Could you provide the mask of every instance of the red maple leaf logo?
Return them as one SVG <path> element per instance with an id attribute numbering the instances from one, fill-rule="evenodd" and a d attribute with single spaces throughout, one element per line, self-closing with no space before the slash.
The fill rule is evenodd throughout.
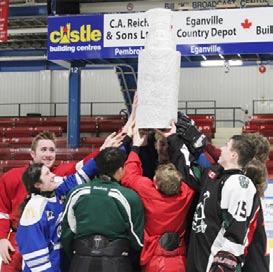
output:
<path id="1" fill-rule="evenodd" d="M 216 173 L 211 170 L 209 170 L 208 175 L 213 181 L 216 177 Z"/>
<path id="2" fill-rule="evenodd" d="M 248 29 L 252 26 L 252 22 L 251 22 L 246 18 L 241 24 L 241 25 L 244 29 Z"/>

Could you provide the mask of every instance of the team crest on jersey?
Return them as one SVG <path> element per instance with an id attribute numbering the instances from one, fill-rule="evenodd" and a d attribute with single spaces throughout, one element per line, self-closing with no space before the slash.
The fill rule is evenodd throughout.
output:
<path id="1" fill-rule="evenodd" d="M 46 211 L 47 219 L 49 221 L 53 219 L 54 219 L 54 215 L 53 211 Z"/>
<path id="2" fill-rule="evenodd" d="M 247 177 L 243 176 L 239 176 L 239 181 L 242 188 L 248 188 L 249 183 L 249 179 Z"/>
<path id="3" fill-rule="evenodd" d="M 66 199 L 66 195 L 61 195 L 60 199 L 60 203 L 63 204 L 65 203 Z"/>
<path id="4" fill-rule="evenodd" d="M 213 171 L 211 170 L 209 170 L 208 175 L 210 178 L 211 179 L 213 180 L 216 179 L 217 174 Z"/>

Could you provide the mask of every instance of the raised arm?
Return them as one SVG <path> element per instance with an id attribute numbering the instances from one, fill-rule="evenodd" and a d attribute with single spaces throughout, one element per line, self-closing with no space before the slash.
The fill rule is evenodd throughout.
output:
<path id="1" fill-rule="evenodd" d="M 86 183 L 90 181 L 95 176 L 97 172 L 97 168 L 96 164 L 95 159 L 91 159 L 80 169 L 74 174 L 63 178 L 59 177 L 55 177 L 57 182 L 55 190 L 56 196 L 60 199 L 66 198 L 66 195 L 75 187 L 84 183 Z"/>
<path id="2" fill-rule="evenodd" d="M 64 199 L 69 192 L 75 187 L 82 184 L 91 181 L 97 173 L 97 168 L 95 158 L 92 158 L 87 161 L 80 169 L 78 169 L 76 173 L 65 177 L 57 176 L 54 177 L 54 182 L 48 182 L 47 186 L 42 189 L 45 191 L 51 191 L 55 190 L 56 196 L 60 199 Z M 113 146 L 119 146 L 122 140 L 122 136 L 115 133 L 113 133 L 107 137 L 104 143 L 99 150 L 103 150 L 105 148 Z"/>
<path id="3" fill-rule="evenodd" d="M 78 170 L 82 168 L 84 164 L 86 164 L 90 159 L 94 158 L 98 155 L 100 151 L 107 147 L 112 146 L 119 146 L 121 143 L 123 138 L 122 138 L 120 134 L 118 134 L 114 132 L 107 137 L 101 147 L 92 152 L 82 159 L 81 161 L 77 162 L 73 162 L 61 164 L 57 167 L 54 169 L 54 173 L 58 176 L 67 176 L 73 174 Z"/>
<path id="4" fill-rule="evenodd" d="M 193 157 L 188 148 L 183 137 L 177 133 L 177 125 L 172 121 L 171 129 L 163 132 L 158 130 L 164 137 L 167 137 L 168 145 L 168 149 L 170 161 L 176 166 L 177 170 L 181 172 L 184 182 L 188 184 L 193 189 L 198 191 L 200 187 L 199 178 L 199 169 L 193 166 L 194 157 Z"/>
<path id="5" fill-rule="evenodd" d="M 129 155 L 127 160 L 125 163 L 124 175 L 121 181 L 122 185 L 133 189 L 139 193 L 143 190 L 146 184 L 144 183 L 148 182 L 151 183 L 151 180 L 143 176 L 142 164 L 141 163 L 139 156 L 138 157 L 139 148 L 145 141 L 145 136 L 140 136 L 139 132 L 137 128 L 134 128 L 133 135 L 133 143 L 132 150 Z"/>

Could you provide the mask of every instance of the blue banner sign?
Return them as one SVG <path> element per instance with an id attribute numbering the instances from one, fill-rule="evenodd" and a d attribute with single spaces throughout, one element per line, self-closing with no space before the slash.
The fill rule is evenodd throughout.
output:
<path id="1" fill-rule="evenodd" d="M 177 11 L 173 12 L 173 30 L 177 45 L 177 49 L 181 54 L 186 56 L 199 55 L 258 53 L 273 53 L 273 25 L 272 21 L 273 13 L 273 7 L 266 8 L 255 8 L 247 9 L 192 11 Z M 145 40 L 149 29 L 149 23 L 144 13 L 125 13 L 121 14 L 88 15 L 78 16 L 48 17 L 48 60 L 68 59 L 70 60 L 77 59 L 118 58 L 124 58 L 137 57 L 140 50 L 144 48 L 145 44 Z"/>
<path id="2" fill-rule="evenodd" d="M 48 59 L 88 59 L 101 58 L 103 50 L 103 16 L 75 16 L 53 17 L 49 18 L 48 27 Z"/>

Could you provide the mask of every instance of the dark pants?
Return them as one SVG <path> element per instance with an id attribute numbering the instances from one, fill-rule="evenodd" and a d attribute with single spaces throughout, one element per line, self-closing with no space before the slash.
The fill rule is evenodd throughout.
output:
<path id="1" fill-rule="evenodd" d="M 132 272 L 132 266 L 130 260 L 128 256 L 130 244 L 128 240 L 117 239 L 111 242 L 104 237 L 99 235 L 89 237 L 75 240 L 74 245 L 74 250 L 75 254 L 73 256 L 69 272 L 79 272 L 77 271 L 86 272 Z"/>
<path id="2" fill-rule="evenodd" d="M 69 272 L 123 272 L 133 272 L 130 261 L 128 257 L 106 257 L 82 256 L 74 255 L 72 261 Z"/>

